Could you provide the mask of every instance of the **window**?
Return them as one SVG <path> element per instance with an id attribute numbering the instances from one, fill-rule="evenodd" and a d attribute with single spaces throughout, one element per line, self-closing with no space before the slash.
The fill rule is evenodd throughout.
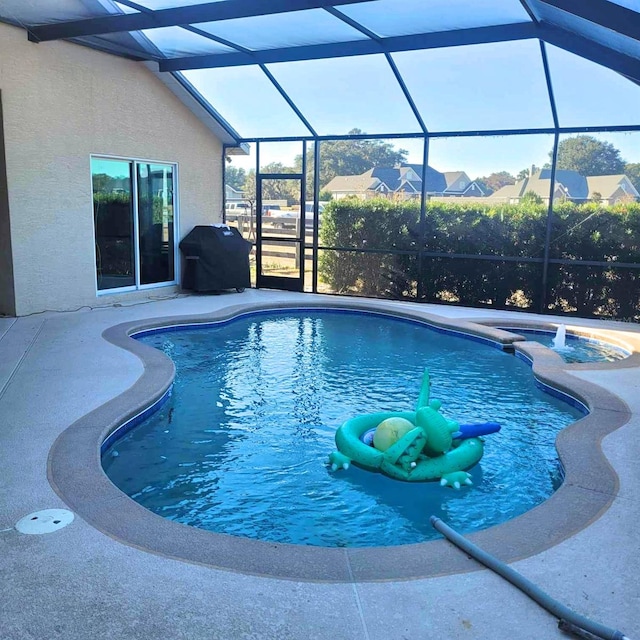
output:
<path id="1" fill-rule="evenodd" d="M 91 162 L 93 193 L 97 285 L 98 291 L 125 289 L 129 290 L 162 284 L 176 283 L 175 262 L 175 204 L 174 199 L 176 176 L 175 165 L 151 162 L 94 157 Z"/>

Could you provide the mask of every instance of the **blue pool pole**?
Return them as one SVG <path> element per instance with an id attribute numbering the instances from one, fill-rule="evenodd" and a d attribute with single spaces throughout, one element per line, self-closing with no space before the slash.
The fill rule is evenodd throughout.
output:
<path id="1" fill-rule="evenodd" d="M 436 516 L 431 516 L 430 521 L 433 527 L 443 535 L 451 542 L 476 560 L 507 580 L 562 622 L 566 621 L 571 625 L 605 640 L 630 640 L 622 632 L 593 621 L 577 613 L 560 603 L 519 573 L 504 563 L 475 545 L 454 530 Z"/>
<path id="2" fill-rule="evenodd" d="M 452 434 L 452 438 L 457 439 L 464 439 L 486 435 L 500 431 L 501 425 L 495 422 L 484 422 L 482 423 L 459 424 L 459 431 Z"/>

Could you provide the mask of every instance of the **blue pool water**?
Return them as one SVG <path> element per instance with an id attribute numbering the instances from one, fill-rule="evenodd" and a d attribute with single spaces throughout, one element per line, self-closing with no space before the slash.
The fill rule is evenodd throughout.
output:
<path id="1" fill-rule="evenodd" d="M 606 362 L 620 360 L 629 356 L 629 352 L 621 348 L 602 341 L 566 333 L 565 348 L 555 349 L 552 343 L 556 332 L 549 331 L 517 328 L 505 329 L 522 335 L 529 340 L 538 342 L 554 350 L 568 363 Z"/>
<path id="2" fill-rule="evenodd" d="M 463 532 L 486 528 L 519 515 L 544 501 L 561 483 L 562 473 L 553 444 L 557 431 L 582 416 L 578 410 L 538 389 L 528 364 L 492 346 L 437 332 L 417 323 L 373 315 L 319 311 L 289 311 L 243 317 L 213 328 L 163 332 L 139 338 L 163 351 L 175 361 L 177 373 L 171 397 L 160 409 L 104 451 L 103 467 L 113 482 L 132 498 L 157 514 L 186 524 L 223 533 L 280 542 L 335 547 L 379 546 L 420 542 L 438 537 L 428 521 L 435 514 Z M 433 398 L 443 399 L 443 415 L 461 422 L 499 421 L 503 431 L 486 438 L 484 459 L 471 470 L 474 487 L 458 491 L 440 487 L 438 483 L 404 483 L 356 468 L 332 473 L 326 464 L 338 425 L 350 417 L 369 412 L 413 410 L 425 367 L 430 368 Z"/>

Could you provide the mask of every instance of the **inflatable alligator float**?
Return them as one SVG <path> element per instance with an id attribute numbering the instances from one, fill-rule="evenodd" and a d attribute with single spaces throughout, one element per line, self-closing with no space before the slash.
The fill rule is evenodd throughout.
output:
<path id="1" fill-rule="evenodd" d="M 500 431 L 500 425 L 493 422 L 461 425 L 457 422 L 446 418 L 440 413 L 441 401 L 430 399 L 430 373 L 425 369 L 416 410 L 409 412 L 383 412 L 359 416 L 349 419 L 337 430 L 335 438 L 337 449 L 328 457 L 332 470 L 348 469 L 351 463 L 368 470 L 381 472 L 395 479 L 406 481 L 440 481 L 441 486 L 448 486 L 458 489 L 463 485 L 472 485 L 468 470 L 480 461 L 483 455 L 483 442 L 479 436 Z"/>

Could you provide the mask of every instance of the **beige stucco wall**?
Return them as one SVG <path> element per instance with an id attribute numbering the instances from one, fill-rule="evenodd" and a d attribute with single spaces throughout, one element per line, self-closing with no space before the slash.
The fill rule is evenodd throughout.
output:
<path id="1" fill-rule="evenodd" d="M 30 44 L 24 30 L 0 23 L 0 81 L 4 110 L 4 128 L 16 306 L 17 316 L 49 309 L 65 310 L 170 293 L 166 288 L 113 296 L 96 296 L 94 238 L 90 167 L 91 153 L 178 163 L 180 238 L 196 224 L 218 222 L 222 217 L 222 144 L 144 65 L 65 42 Z"/>

